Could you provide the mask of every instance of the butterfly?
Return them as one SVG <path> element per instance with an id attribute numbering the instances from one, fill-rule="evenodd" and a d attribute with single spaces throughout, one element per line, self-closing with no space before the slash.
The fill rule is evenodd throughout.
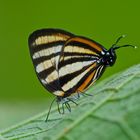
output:
<path id="1" fill-rule="evenodd" d="M 47 28 L 49 29 L 43 29 L 35 31 L 30 35 L 28 41 L 30 53 L 36 74 L 39 80 L 44 87 L 50 92 L 56 96 L 56 97 L 53 101 L 51 105 L 52 107 L 53 102 L 57 101 L 58 106 L 58 110 L 61 114 L 59 104 L 62 103 L 63 114 L 64 112 L 64 104 L 70 112 L 71 110 L 69 103 L 70 101 L 77 104 L 73 99 L 76 94 L 78 98 L 80 94 L 84 94 L 87 89 L 92 85 L 101 77 L 105 70 L 109 66 L 114 66 L 117 57 L 116 54 L 116 50 L 123 47 L 136 47 L 132 45 L 125 45 L 119 46 L 117 45 L 121 38 L 125 36 L 120 36 L 112 46 L 108 50 L 103 46 L 95 41 L 85 37 L 76 35 L 66 31 L 59 29 Z M 48 121 L 49 112 L 46 119 Z"/>

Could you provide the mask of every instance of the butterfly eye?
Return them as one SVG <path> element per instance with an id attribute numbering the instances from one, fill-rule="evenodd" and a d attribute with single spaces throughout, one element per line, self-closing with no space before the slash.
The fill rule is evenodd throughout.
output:
<path id="1" fill-rule="evenodd" d="M 108 52 L 105 54 L 108 56 L 110 56 L 110 53 Z"/>

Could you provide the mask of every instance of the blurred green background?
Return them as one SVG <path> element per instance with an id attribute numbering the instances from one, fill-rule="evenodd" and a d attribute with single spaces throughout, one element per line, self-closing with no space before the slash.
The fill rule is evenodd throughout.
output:
<path id="1" fill-rule="evenodd" d="M 125 34 L 128 36 L 119 43 L 122 44 L 131 44 L 135 45 L 140 46 L 140 0 L 108 0 L 104 1 L 96 0 L 72 0 L 68 1 L 64 0 L 41 0 L 37 1 L 33 0 L 26 0 L 22 1 L 16 0 L 8 1 L 0 0 L 0 40 L 1 44 L 0 59 L 0 118 L 0 129 L 8 127 L 43 111 L 48 109 L 49 104 L 52 100 L 53 96 L 46 91 L 41 85 L 38 80 L 35 74 L 29 53 L 27 41 L 30 33 L 37 29 L 44 28 L 59 28 L 67 30 L 78 35 L 82 35 L 90 38 L 95 40 L 103 45 L 108 49 L 120 35 Z M 131 66 L 140 62 L 140 48 L 136 49 L 128 48 L 124 48 L 117 51 L 118 58 L 116 64 L 112 68 L 108 68 L 101 79 L 98 82 L 111 75 L 117 72 L 127 68 Z"/>

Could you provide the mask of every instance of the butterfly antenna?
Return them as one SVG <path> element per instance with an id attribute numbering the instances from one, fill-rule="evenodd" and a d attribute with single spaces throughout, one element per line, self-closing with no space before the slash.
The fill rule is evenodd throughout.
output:
<path id="1" fill-rule="evenodd" d="M 131 47 L 136 49 L 137 47 L 137 46 L 126 44 L 128 45 L 117 46 L 113 48 L 114 50 L 124 47 Z"/>
<path id="2" fill-rule="evenodd" d="M 112 46 L 111 48 L 115 49 L 114 50 L 124 47 L 131 47 L 136 48 L 138 47 L 133 45 L 127 44 L 128 45 L 117 46 L 117 44 L 120 40 L 126 36 L 127 35 L 124 35 L 120 36 Z"/>
<path id="3" fill-rule="evenodd" d="M 113 49 L 122 38 L 126 37 L 126 35 L 123 35 L 119 37 L 120 38 L 117 38 L 116 42 L 112 45 Z"/>
<path id="4" fill-rule="evenodd" d="M 45 122 L 47 122 L 49 117 L 52 106 L 55 100 L 56 102 L 57 98 L 54 98 L 50 105 L 47 115 L 47 116 L 45 120 Z"/>

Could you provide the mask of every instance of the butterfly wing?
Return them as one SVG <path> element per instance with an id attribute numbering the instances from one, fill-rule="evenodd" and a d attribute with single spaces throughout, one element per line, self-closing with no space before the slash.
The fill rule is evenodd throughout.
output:
<path id="1" fill-rule="evenodd" d="M 69 96 L 71 94 L 79 91 L 83 92 L 85 90 L 93 83 L 98 79 L 103 72 L 105 68 L 105 66 L 98 63 L 101 57 L 101 52 L 106 50 L 105 49 L 103 46 L 96 42 L 86 38 L 77 36 L 70 39 L 66 42 L 61 53 L 58 72 L 59 72 L 59 82 L 61 87 L 65 93 L 65 96 Z"/>
<path id="2" fill-rule="evenodd" d="M 28 43 L 29 43 L 30 54 L 32 59 L 37 76 L 40 81 L 45 88 L 54 94 L 58 96 L 63 96 L 64 93 L 63 92 L 60 86 L 59 81 L 58 71 L 56 70 L 58 63 L 61 50 L 66 41 L 70 38 L 74 36 L 74 35 L 68 32 L 58 29 L 41 29 L 43 30 L 38 30 L 32 33 L 29 37 Z M 55 79 L 55 82 L 51 82 L 54 81 Z"/>

